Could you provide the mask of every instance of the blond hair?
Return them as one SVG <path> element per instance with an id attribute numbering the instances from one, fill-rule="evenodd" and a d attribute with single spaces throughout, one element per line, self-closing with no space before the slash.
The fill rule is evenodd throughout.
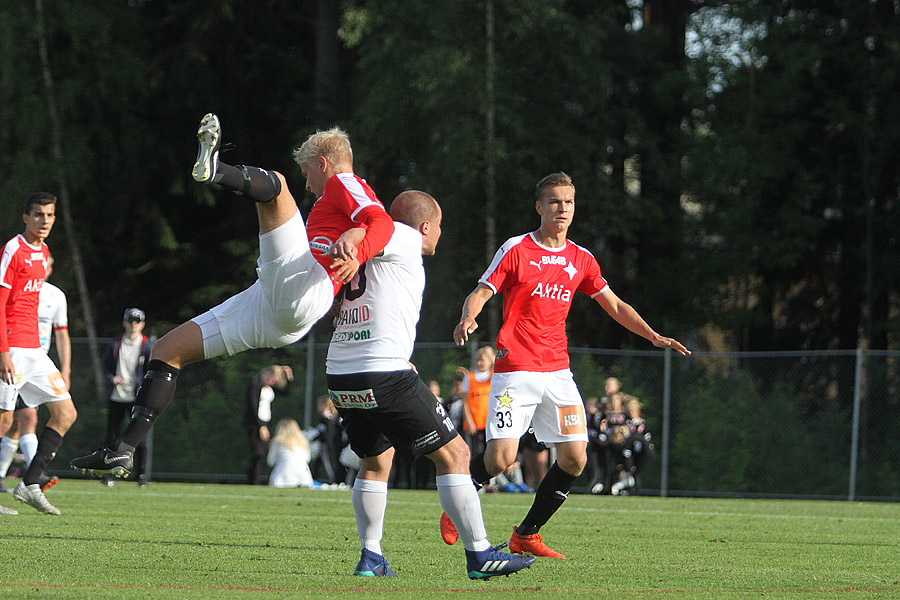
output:
<path id="1" fill-rule="evenodd" d="M 309 136 L 305 142 L 293 152 L 294 160 L 300 165 L 312 161 L 321 156 L 327 158 L 330 163 L 347 168 L 352 168 L 353 156 L 349 137 L 346 132 L 337 127 L 323 131 L 319 130 Z"/>
<path id="2" fill-rule="evenodd" d="M 575 188 L 574 184 L 570 176 L 563 172 L 556 172 L 548 175 L 541 179 L 537 184 L 535 190 L 536 200 L 541 201 L 544 190 L 549 188 L 565 186 Z"/>
<path id="3" fill-rule="evenodd" d="M 477 361 L 477 357 L 486 356 L 490 361 L 492 369 L 496 359 L 496 354 L 494 348 L 490 346 L 485 346 L 478 349 L 475 355 Z"/>
<path id="4" fill-rule="evenodd" d="M 309 451 L 309 445 L 296 420 L 289 418 L 283 418 L 277 423 L 274 436 L 272 441 L 277 443 L 290 450 L 303 449 Z"/>

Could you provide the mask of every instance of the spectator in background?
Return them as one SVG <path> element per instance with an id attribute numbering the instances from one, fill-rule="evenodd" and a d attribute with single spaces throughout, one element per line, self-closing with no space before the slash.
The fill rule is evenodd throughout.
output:
<path id="1" fill-rule="evenodd" d="M 107 386 L 107 431 L 106 441 L 109 445 L 120 434 L 123 419 L 130 419 L 138 388 L 148 368 L 152 346 L 150 339 L 142 333 L 145 326 L 145 312 L 138 308 L 129 308 L 124 311 L 123 322 L 124 333 L 111 341 L 106 348 L 103 361 L 103 371 Z M 136 448 L 136 472 L 138 485 L 143 488 L 147 487 L 149 477 L 147 472 L 148 458 L 146 440 Z M 102 477 L 101 485 L 112 487 L 115 482 L 114 475 L 108 474 Z"/>
<path id="2" fill-rule="evenodd" d="M 291 367 L 286 365 L 272 365 L 264 369 L 251 378 L 248 388 L 245 405 L 244 424 L 247 431 L 250 447 L 247 484 L 252 485 L 260 485 L 260 470 L 271 435 L 268 427 L 272 418 L 272 403 L 277 395 L 285 395 L 289 393 L 290 384 L 293 380 L 293 373 Z"/>
<path id="3" fill-rule="evenodd" d="M 313 478 L 309 467 L 310 455 L 309 444 L 295 419 L 285 418 L 279 421 L 275 429 L 275 434 L 270 443 L 267 459 L 267 463 L 272 469 L 269 479 L 268 486 L 283 488 L 290 487 L 322 487 Z"/>
<path id="4" fill-rule="evenodd" d="M 607 461 L 608 438 L 606 431 L 606 423 L 604 419 L 604 414 L 601 409 L 601 403 L 597 397 L 587 397 L 585 401 L 585 408 L 589 441 L 587 450 L 588 464 L 591 470 L 591 479 L 587 487 L 591 494 L 599 495 L 609 491 L 610 483 L 607 479 L 608 472 Z"/>
<path id="5" fill-rule="evenodd" d="M 316 433 L 310 441 L 318 441 L 320 445 L 320 451 L 311 466 L 314 477 L 318 480 L 328 484 L 337 484 L 345 482 L 346 469 L 339 461 L 340 454 L 344 446 L 348 443 L 338 414 L 331 400 L 328 395 L 322 395 L 317 400 L 317 409 L 319 413 L 319 421 L 316 427 Z"/>
<path id="6" fill-rule="evenodd" d="M 485 432 L 492 374 L 496 355 L 494 349 L 488 345 L 478 349 L 476 353 L 475 370 L 470 371 L 460 366 L 457 371 L 462 377 L 460 391 L 464 400 L 463 405 L 464 431 L 466 440 L 469 444 L 473 456 L 484 452 L 486 443 Z"/>
<path id="7" fill-rule="evenodd" d="M 40 344 L 45 353 L 49 353 L 52 340 L 55 336 L 57 353 L 60 365 L 60 373 L 68 388 L 71 384 L 71 343 L 67 325 L 67 299 L 65 293 L 57 287 L 45 280 L 39 294 L 38 321 Z M 12 425 L 0 442 L 0 492 L 11 492 L 4 484 L 3 480 L 12 462 L 16 450 L 21 449 L 26 469 L 35 455 L 38 444 L 36 429 L 38 420 L 37 409 L 27 406 L 20 397 L 17 402 Z M 42 474 L 40 484 L 43 492 L 56 485 L 60 479 Z M 47 259 L 45 279 L 52 274 L 54 260 L 51 253 Z"/>

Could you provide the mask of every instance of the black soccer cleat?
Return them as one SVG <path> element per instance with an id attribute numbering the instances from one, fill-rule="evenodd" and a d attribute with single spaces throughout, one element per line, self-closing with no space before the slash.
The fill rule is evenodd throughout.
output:
<path id="1" fill-rule="evenodd" d="M 127 450 L 117 451 L 104 447 L 86 456 L 75 458 L 70 461 L 70 466 L 74 469 L 86 474 L 98 477 L 109 474 L 119 477 L 127 477 L 133 469 L 133 453 Z"/>

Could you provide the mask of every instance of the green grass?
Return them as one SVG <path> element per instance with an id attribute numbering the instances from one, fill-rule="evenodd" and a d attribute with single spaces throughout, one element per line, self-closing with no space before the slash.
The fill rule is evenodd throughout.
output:
<path id="1" fill-rule="evenodd" d="M 698 598 L 900 598 L 900 521 L 897 504 L 762 500 L 571 496 L 561 510 L 542 531 L 547 542 L 570 559 L 540 559 L 532 568 L 520 574 L 483 581 L 468 580 L 462 546 L 447 547 L 440 539 L 437 524 L 441 511 L 435 491 L 390 491 L 383 546 L 398 579 L 352 577 L 359 551 L 350 491 L 283 490 L 235 485 L 152 483 L 146 491 L 124 481 L 109 490 L 92 481 L 65 479 L 47 497 L 63 511 L 60 517 L 45 516 L 3 494 L 0 503 L 19 509 L 19 516 L 0 517 L 0 547 L 6 564 L 0 577 L 0 598 L 170 599 L 219 598 L 394 598 L 495 597 L 592 598 L 655 597 Z M 493 544 L 503 542 L 528 509 L 532 495 L 482 495 L 486 524 Z"/>

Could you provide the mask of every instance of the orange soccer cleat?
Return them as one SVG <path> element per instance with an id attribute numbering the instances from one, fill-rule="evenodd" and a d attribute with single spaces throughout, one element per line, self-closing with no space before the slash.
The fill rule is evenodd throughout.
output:
<path id="1" fill-rule="evenodd" d="M 446 513 L 442 513 L 440 520 L 440 529 L 442 538 L 445 543 L 449 545 L 454 545 L 459 538 L 459 535 L 457 529 L 449 517 Z"/>
<path id="2" fill-rule="evenodd" d="M 537 533 L 529 535 L 519 535 L 514 525 L 512 537 L 510 538 L 509 547 L 510 552 L 518 554 L 528 553 L 539 557 L 566 558 L 565 556 L 553 550 L 543 543 L 541 535 Z"/>

